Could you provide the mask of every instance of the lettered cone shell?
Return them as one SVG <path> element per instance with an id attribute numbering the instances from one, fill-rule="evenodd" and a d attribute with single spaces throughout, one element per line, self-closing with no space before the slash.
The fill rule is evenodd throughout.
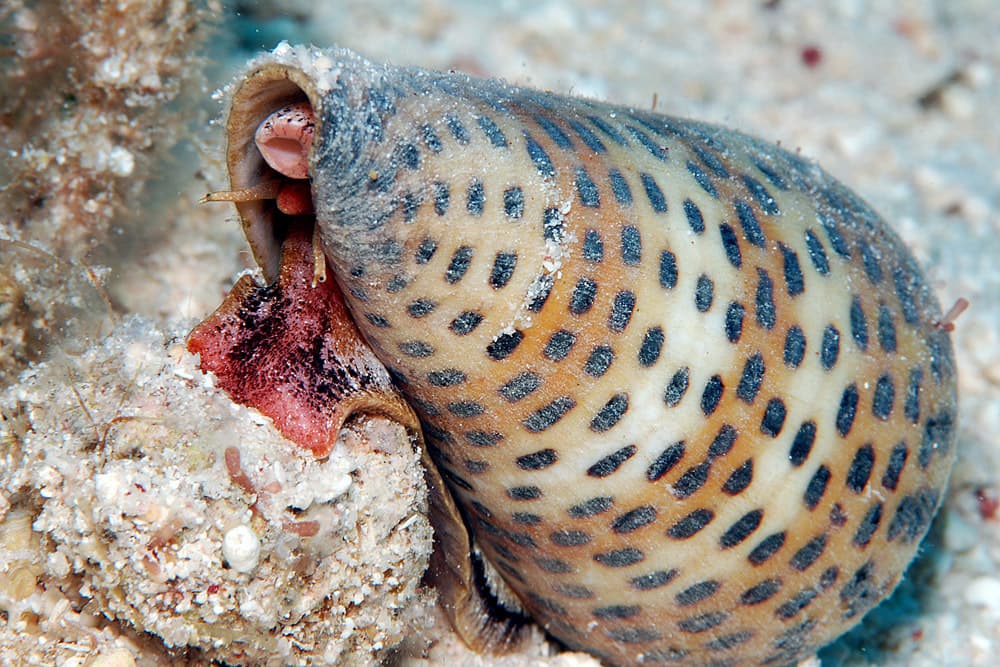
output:
<path id="1" fill-rule="evenodd" d="M 322 251 L 359 330 L 417 414 L 430 452 L 473 538 L 472 567 L 461 528 L 438 528 L 443 547 L 435 574 L 455 625 L 471 645 L 494 648 L 527 615 L 568 647 L 590 652 L 609 664 L 785 664 L 809 654 L 853 625 L 897 585 L 941 500 L 955 451 L 956 386 L 952 347 L 927 281 L 901 241 L 866 203 L 811 162 L 758 139 L 707 124 L 453 74 L 377 65 L 345 50 L 320 51 L 284 45 L 254 62 L 235 90 L 229 122 L 229 163 L 234 191 L 282 178 L 262 161 L 253 133 L 273 111 L 307 101 L 316 117 L 308 168 Z M 255 257 L 270 279 L 277 275 L 285 219 L 270 200 L 237 204 Z"/>

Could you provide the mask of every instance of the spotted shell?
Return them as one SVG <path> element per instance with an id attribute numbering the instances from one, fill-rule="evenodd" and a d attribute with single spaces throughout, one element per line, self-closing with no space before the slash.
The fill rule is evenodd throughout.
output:
<path id="1" fill-rule="evenodd" d="M 481 607 L 514 625 L 523 613 L 568 647 L 590 652 L 609 664 L 783 664 L 808 655 L 850 627 L 895 588 L 940 502 L 954 455 L 956 388 L 952 348 L 927 281 L 901 241 L 866 203 L 814 164 L 764 141 L 712 125 L 465 76 L 373 64 L 346 50 L 320 51 L 284 46 L 254 62 L 236 89 L 229 121 L 229 161 L 234 190 L 274 176 L 253 146 L 253 133 L 270 111 L 307 100 L 317 117 L 308 171 L 322 247 L 356 325 L 418 415 L 430 453 L 475 542 L 472 567 L 460 564 L 470 548 L 460 527 L 438 528 L 447 563 L 437 581 L 466 578 L 469 589 L 498 573 L 504 583 L 482 591 L 446 588 L 452 618 L 470 641 L 488 619 L 463 620 L 460 608 L 481 592 Z M 269 278 L 277 273 L 282 218 L 268 201 L 237 204 L 255 256 Z"/>

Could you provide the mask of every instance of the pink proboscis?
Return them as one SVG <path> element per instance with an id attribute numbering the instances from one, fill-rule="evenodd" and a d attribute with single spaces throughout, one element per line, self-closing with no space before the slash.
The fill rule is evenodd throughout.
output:
<path id="1" fill-rule="evenodd" d="M 293 179 L 306 179 L 309 175 L 308 157 L 313 138 L 315 123 L 312 107 L 307 101 L 286 106 L 270 114 L 258 127 L 255 133 L 255 142 L 266 163 L 280 174 Z"/>

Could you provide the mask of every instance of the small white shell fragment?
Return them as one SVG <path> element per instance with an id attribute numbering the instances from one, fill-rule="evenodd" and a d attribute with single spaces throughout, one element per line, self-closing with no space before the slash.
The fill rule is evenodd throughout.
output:
<path id="1" fill-rule="evenodd" d="M 245 525 L 239 525 L 229 530 L 224 537 L 222 547 L 222 552 L 226 561 L 234 570 L 244 573 L 249 573 L 256 568 L 260 553 L 260 542 L 252 529 Z"/>

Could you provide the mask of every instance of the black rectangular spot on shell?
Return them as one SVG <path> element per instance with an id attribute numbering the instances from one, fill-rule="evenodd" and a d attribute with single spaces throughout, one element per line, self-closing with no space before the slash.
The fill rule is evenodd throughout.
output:
<path id="1" fill-rule="evenodd" d="M 827 275 L 830 269 L 829 262 L 821 242 L 811 230 L 806 230 L 805 237 L 808 252 L 812 263 L 817 272 L 821 275 Z"/>
<path id="2" fill-rule="evenodd" d="M 604 478 L 616 472 L 621 465 L 635 454 L 637 450 L 636 445 L 628 445 L 602 458 L 592 465 L 587 470 L 587 475 L 596 478 Z"/>
<path id="3" fill-rule="evenodd" d="M 725 455 L 732 449 L 738 436 L 738 430 L 729 424 L 723 424 L 709 448 L 707 454 L 708 460 L 713 460 Z"/>
<path id="4" fill-rule="evenodd" d="M 806 346 L 806 340 L 803 330 L 797 324 L 789 328 L 786 334 L 783 357 L 786 365 L 792 368 L 796 368 L 803 362 Z"/>
<path id="5" fill-rule="evenodd" d="M 629 406 L 629 399 L 627 394 L 623 393 L 619 393 L 612 397 L 598 412 L 591 421 L 590 426 L 590 430 L 596 433 L 602 433 L 607 431 L 614 427 L 621 419 L 627 411 Z"/>
<path id="6" fill-rule="evenodd" d="M 853 539 L 853 544 L 857 547 L 862 547 L 867 546 L 880 524 L 883 513 L 883 502 L 878 502 L 870 508 L 859 524 Z"/>
<path id="7" fill-rule="evenodd" d="M 769 330 L 773 328 L 776 322 L 776 309 L 773 294 L 773 283 L 769 275 L 765 269 L 758 268 L 758 281 L 756 293 L 756 320 L 759 325 Z"/>
<path id="8" fill-rule="evenodd" d="M 847 472 L 845 483 L 846 487 L 855 493 L 861 493 L 864 489 L 868 482 L 875 462 L 875 455 L 873 445 L 868 443 L 858 449 Z"/>
<path id="9" fill-rule="evenodd" d="M 503 438 L 502 434 L 494 432 L 478 431 L 467 431 L 464 435 L 467 442 L 474 447 L 489 447 L 494 446 L 500 442 Z"/>
<path id="10" fill-rule="evenodd" d="M 714 283 L 707 275 L 703 274 L 698 277 L 695 292 L 695 305 L 697 310 L 702 313 L 706 312 L 711 308 L 714 298 Z"/>
<path id="11" fill-rule="evenodd" d="M 671 491 L 674 496 L 679 499 L 685 499 L 689 497 L 699 490 L 706 483 L 711 467 L 711 458 L 686 470 L 672 485 Z"/>
<path id="12" fill-rule="evenodd" d="M 831 472 L 825 465 L 821 465 L 814 474 L 808 484 L 803 499 L 805 506 L 810 510 L 815 509 L 824 494 L 831 476 Z"/>
<path id="13" fill-rule="evenodd" d="M 895 394 L 895 389 L 892 377 L 888 374 L 883 374 L 878 380 L 873 394 L 872 407 L 873 414 L 878 418 L 884 421 L 888 419 L 893 409 Z"/>
<path id="14" fill-rule="evenodd" d="M 642 243 L 640 231 L 636 226 L 628 225 L 622 228 L 621 235 L 621 250 L 623 263 L 627 266 L 638 266 L 641 262 Z"/>
<path id="15" fill-rule="evenodd" d="M 435 182 L 433 186 L 434 190 L 434 207 L 436 215 L 443 216 L 447 212 L 450 201 L 450 192 L 448 184 L 443 182 Z"/>
<path id="16" fill-rule="evenodd" d="M 915 325 L 919 323 L 919 311 L 914 296 L 914 291 L 919 288 L 917 276 L 900 268 L 898 268 L 893 271 L 894 288 L 902 310 L 904 319 L 908 324 Z"/>
<path id="17" fill-rule="evenodd" d="M 705 166 L 720 178 L 727 178 L 731 175 L 722 161 L 712 152 L 697 143 L 692 143 L 690 147 Z M 709 145 L 713 145 L 717 148 L 723 148 L 719 143 L 708 138 L 709 137 L 702 136 Z"/>
<path id="18" fill-rule="evenodd" d="M 580 203 L 584 206 L 590 208 L 600 208 L 600 194 L 598 189 L 584 167 L 577 167 L 575 171 L 576 187 Z"/>
<path id="19" fill-rule="evenodd" d="M 641 143 L 652 156 L 662 161 L 668 161 L 667 148 L 652 139 L 644 132 L 632 125 L 626 125 L 625 127 L 630 134 Z"/>
<path id="20" fill-rule="evenodd" d="M 595 561 L 603 565 L 616 568 L 627 567 L 642 561 L 645 557 L 642 551 L 633 547 L 627 547 L 625 548 L 596 554 L 592 557 Z"/>
<path id="21" fill-rule="evenodd" d="M 819 212 L 818 217 L 820 222 L 834 251 L 839 255 L 847 259 L 851 258 L 850 250 L 840 231 L 837 221 L 829 214 L 825 212 Z"/>
<path id="22" fill-rule="evenodd" d="M 640 178 L 651 207 L 656 213 L 665 213 L 668 209 L 667 202 L 659 186 L 653 177 L 649 174 L 645 173 L 641 173 Z"/>
<path id="23" fill-rule="evenodd" d="M 729 303 L 726 314 L 725 325 L 725 332 L 728 340 L 732 343 L 736 343 L 740 340 L 742 333 L 743 322 L 745 314 L 745 309 L 741 303 L 733 301 Z"/>
<path id="24" fill-rule="evenodd" d="M 409 223 L 413 222 L 415 219 L 421 203 L 421 199 L 418 195 L 411 193 L 406 193 L 403 197 L 401 209 L 402 211 L 404 222 Z"/>
<path id="25" fill-rule="evenodd" d="M 613 194 L 617 202 L 622 206 L 630 206 L 634 200 L 628 183 L 618 169 L 613 168 L 609 170 L 608 174 Z"/>
<path id="26" fill-rule="evenodd" d="M 517 487 L 512 487 L 507 489 L 507 494 L 512 500 L 521 501 L 533 500 L 542 497 L 542 493 L 540 488 L 536 486 L 519 486 Z"/>
<path id="27" fill-rule="evenodd" d="M 557 147 L 566 150 L 575 150 L 571 140 L 556 123 L 544 115 L 538 114 L 533 117 L 536 122 L 550 138 Z"/>
<path id="28" fill-rule="evenodd" d="M 518 457 L 517 456 L 516 463 L 521 470 L 538 470 L 546 468 L 555 463 L 558 459 L 558 454 L 554 449 L 548 448 Z"/>
<path id="29" fill-rule="evenodd" d="M 835 421 L 836 428 L 841 437 L 846 437 L 851 430 L 855 417 L 859 396 L 856 384 L 850 384 L 843 392 Z"/>
<path id="30" fill-rule="evenodd" d="M 626 619 L 638 615 L 642 609 L 640 605 L 614 605 L 610 606 L 595 608 L 592 613 L 594 617 L 605 620 L 612 619 Z"/>
<path id="31" fill-rule="evenodd" d="M 784 277 L 786 285 L 786 291 L 791 298 L 800 295 L 804 290 L 804 279 L 797 254 L 791 249 L 783 244 L 779 244 L 783 257 Z"/>
<path id="32" fill-rule="evenodd" d="M 776 397 L 769 400 L 760 424 L 760 432 L 773 438 L 779 435 L 783 427 L 787 411 L 783 401 Z"/>
<path id="33" fill-rule="evenodd" d="M 775 579 L 767 579 L 757 584 L 743 592 L 740 597 L 740 605 L 749 606 L 759 604 L 773 597 L 780 589 L 782 585 L 782 581 Z"/>
<path id="34" fill-rule="evenodd" d="M 576 335 L 573 333 L 564 329 L 560 329 L 553 333 L 546 344 L 543 350 L 544 356 L 552 361 L 560 361 L 566 357 L 572 348 L 576 341 Z"/>
<path id="35" fill-rule="evenodd" d="M 736 200 L 734 206 L 739 220 L 744 232 L 744 236 L 751 244 L 761 248 L 765 248 L 766 239 L 760 226 L 755 213 L 751 207 L 744 200 Z"/>
<path id="36" fill-rule="evenodd" d="M 411 318 L 421 318 L 431 313 L 435 309 L 437 304 L 435 302 L 428 299 L 417 299 L 409 304 L 407 307 L 407 311 Z"/>
<path id="37" fill-rule="evenodd" d="M 652 366 L 659 359 L 664 341 L 664 332 L 662 328 L 658 326 L 647 329 L 638 353 L 638 361 L 641 367 L 646 368 Z"/>
<path id="38" fill-rule="evenodd" d="M 873 246 L 863 241 L 859 241 L 861 252 L 863 266 L 867 276 L 872 283 L 876 285 L 882 280 L 882 270 L 879 263 L 880 255 L 879 251 Z"/>
<path id="39" fill-rule="evenodd" d="M 827 545 L 827 535 L 824 533 L 814 538 L 808 542 L 795 553 L 789 561 L 789 565 L 794 569 L 801 572 L 807 569 L 821 556 Z"/>
<path id="40" fill-rule="evenodd" d="M 656 509 L 652 506 L 642 506 L 629 511 L 618 517 L 611 523 L 611 527 L 614 532 L 618 534 L 625 534 L 633 532 L 647 525 L 656 521 L 657 515 Z"/>
<path id="41" fill-rule="evenodd" d="M 524 211 L 524 196 L 522 188 L 518 187 L 512 187 L 505 190 L 504 195 L 504 211 L 506 216 L 512 219 L 520 219 Z"/>
<path id="42" fill-rule="evenodd" d="M 651 482 L 655 482 L 659 480 L 678 464 L 683 457 L 685 452 L 685 445 L 684 441 L 679 441 L 670 445 L 662 452 L 658 456 L 648 467 L 646 473 L 647 480 Z"/>
<path id="43" fill-rule="evenodd" d="M 556 173 L 550 158 L 543 148 L 539 145 L 526 130 L 524 134 L 526 149 L 539 174 L 544 177 L 553 177 Z"/>
<path id="44" fill-rule="evenodd" d="M 569 124 L 581 139 L 593 152 L 598 153 L 606 152 L 606 148 L 601 140 L 591 130 L 578 120 L 570 119 Z"/>
<path id="45" fill-rule="evenodd" d="M 515 252 L 500 252 L 495 256 L 493 267 L 489 281 L 492 288 L 497 289 L 505 287 L 509 282 L 516 267 L 518 256 Z"/>
<path id="46" fill-rule="evenodd" d="M 469 267 L 474 253 L 474 248 L 470 246 L 461 246 L 454 253 L 445 274 L 445 279 L 447 283 L 454 284 L 463 278 Z"/>
<path id="47" fill-rule="evenodd" d="M 804 609 L 809 606 L 819 593 L 813 588 L 808 588 L 799 592 L 790 599 L 778 607 L 775 611 L 776 617 L 784 621 L 792 618 Z"/>
<path id="48" fill-rule="evenodd" d="M 576 406 L 575 400 L 567 396 L 563 396 L 556 399 L 550 403 L 542 407 L 522 421 L 524 428 L 532 433 L 536 433 L 544 431 L 556 424 L 566 414 Z"/>
<path id="49" fill-rule="evenodd" d="M 548 539 L 557 546 L 564 547 L 572 547 L 581 546 L 591 541 L 591 536 L 583 531 L 573 530 L 561 530 L 551 532 Z M 592 593 L 582 596 L 586 598 L 592 597 Z"/>
<path id="50" fill-rule="evenodd" d="M 727 529 L 720 538 L 720 546 L 724 549 L 729 549 L 745 541 L 760 525 L 763 515 L 763 510 L 759 509 L 755 509 L 745 514 Z"/>
<path id="51" fill-rule="evenodd" d="M 585 277 L 579 279 L 576 284 L 571 295 L 569 306 L 569 311 L 574 315 L 581 315 L 589 311 L 593 305 L 597 291 L 597 283 L 589 278 Z"/>
<path id="52" fill-rule="evenodd" d="M 856 295 L 852 297 L 850 309 L 850 322 L 852 337 L 859 348 L 863 351 L 867 350 L 868 338 L 867 321 L 863 309 L 860 298 Z"/>
<path id="53" fill-rule="evenodd" d="M 454 386 L 465 383 L 467 379 L 465 373 L 460 370 L 451 368 L 437 371 L 428 372 L 427 379 L 431 385 L 439 387 L 445 387 Z"/>
<path id="54" fill-rule="evenodd" d="M 423 341 L 415 340 L 400 342 L 399 347 L 400 351 L 409 356 L 417 358 L 425 358 L 434 354 L 435 350 L 433 346 Z"/>
<path id="55" fill-rule="evenodd" d="M 722 487 L 722 491 L 728 495 L 733 496 L 740 494 L 749 486 L 753 479 L 753 459 L 747 459 L 740 467 L 733 471 Z"/>
<path id="56" fill-rule="evenodd" d="M 487 138 L 494 147 L 500 148 L 504 148 L 508 146 L 508 142 L 506 137 L 502 131 L 492 119 L 487 116 L 478 116 L 477 122 Z"/>
<path id="57" fill-rule="evenodd" d="M 897 487 L 908 456 L 908 448 L 904 440 L 895 446 L 890 454 L 889 460 L 881 481 L 882 486 L 891 491 L 895 491 Z"/>
<path id="58" fill-rule="evenodd" d="M 468 144 L 470 139 L 467 130 L 457 117 L 449 114 L 445 118 L 445 120 L 449 130 L 458 143 L 464 145 Z"/>
<path id="59" fill-rule="evenodd" d="M 437 250 L 437 243 L 433 239 L 425 238 L 418 247 L 415 254 L 415 260 L 417 264 L 421 265 L 429 262 Z"/>
<path id="60" fill-rule="evenodd" d="M 586 261 L 595 263 L 603 261 L 604 249 L 603 242 L 598 231 L 594 229 L 588 229 L 585 233 L 582 251 L 582 256 Z"/>
<path id="61" fill-rule="evenodd" d="M 610 497 L 595 497 L 573 506 L 568 509 L 568 514 L 575 519 L 585 519 L 608 511 L 613 505 L 613 499 Z"/>
<path id="62" fill-rule="evenodd" d="M 736 396 L 748 404 L 753 403 L 761 386 L 766 369 L 763 357 L 760 353 L 754 353 L 745 363 L 741 378 L 737 387 Z"/>
<path id="63" fill-rule="evenodd" d="M 889 353 L 895 353 L 897 350 L 897 339 L 895 326 L 892 313 L 885 304 L 880 304 L 877 328 L 880 344 L 884 352 Z"/>
<path id="64" fill-rule="evenodd" d="M 739 269 L 742 265 L 742 253 L 734 230 L 729 224 L 721 223 L 719 229 L 724 251 L 728 260 L 733 267 Z"/>
<path id="65" fill-rule="evenodd" d="M 513 403 L 524 398 L 536 390 L 541 384 L 541 378 L 535 372 L 527 371 L 520 374 L 502 386 L 498 391 L 506 400 Z"/>
<path id="66" fill-rule="evenodd" d="M 467 210 L 471 215 L 476 216 L 482 215 L 485 205 L 485 192 L 483 183 L 478 179 L 473 179 L 470 184 L 467 190 Z"/>
<path id="67" fill-rule="evenodd" d="M 543 521 L 542 517 L 536 514 L 528 512 L 513 512 L 511 515 L 511 519 L 516 523 L 524 525 L 538 525 Z"/>
<path id="68" fill-rule="evenodd" d="M 839 348 L 840 334 L 838 329 L 832 325 L 828 325 L 824 330 L 821 346 L 820 355 L 820 362 L 822 367 L 827 370 L 831 369 L 836 363 L 839 356 Z"/>
<path id="69" fill-rule="evenodd" d="M 630 581 L 630 585 L 635 589 L 641 591 L 651 590 L 666 585 L 675 579 L 678 573 L 675 568 L 670 570 L 660 570 L 634 577 Z"/>
<path id="70" fill-rule="evenodd" d="M 749 175 L 742 175 L 743 182 L 765 214 L 770 215 L 774 215 L 780 213 L 779 208 L 775 200 L 761 183 Z"/>
<path id="71" fill-rule="evenodd" d="M 420 155 L 419 151 L 415 145 L 411 143 L 403 143 L 397 147 L 397 159 L 400 164 L 411 170 L 415 170 L 419 168 L 420 164 Z"/>
<path id="72" fill-rule="evenodd" d="M 448 410 L 454 415 L 461 418 L 470 418 L 478 416 L 485 412 L 483 405 L 475 401 L 455 401 L 448 404 Z"/>
<path id="73" fill-rule="evenodd" d="M 499 361 L 504 359 L 514 352 L 525 336 L 519 329 L 512 332 L 506 332 L 501 334 L 492 342 L 487 346 L 486 351 L 489 357 L 495 361 Z"/>
<path id="74" fill-rule="evenodd" d="M 704 232 L 705 227 L 702 213 L 698 206 L 690 199 L 685 199 L 683 203 L 683 207 L 689 226 L 694 233 L 699 234 Z"/>
<path id="75" fill-rule="evenodd" d="M 708 194 L 714 198 L 718 197 L 717 189 L 706 172 L 702 168 L 692 161 L 687 161 L 686 166 L 687 170 L 692 176 L 698 185 Z"/>
<path id="76" fill-rule="evenodd" d="M 759 566 L 768 560 L 778 552 L 784 544 L 786 539 L 786 532 L 782 531 L 781 532 L 772 534 L 762 540 L 751 552 L 748 556 L 748 561 L 755 566 Z"/>
<path id="77" fill-rule="evenodd" d="M 430 125 L 423 125 L 421 128 L 421 133 L 424 143 L 431 152 L 436 154 L 442 152 L 442 146 L 440 138 L 435 131 Z"/>
<path id="78" fill-rule="evenodd" d="M 716 593 L 721 586 L 721 582 L 714 580 L 705 580 L 692 585 L 676 594 L 675 599 L 676 604 L 681 607 L 691 606 L 707 599 Z"/>
<path id="79" fill-rule="evenodd" d="M 785 191 L 789 190 L 789 185 L 779 173 L 761 160 L 759 159 L 754 159 L 754 164 L 757 168 L 767 179 L 770 183 L 779 189 Z"/>
<path id="80" fill-rule="evenodd" d="M 449 326 L 450 330 L 457 335 L 463 336 L 472 332 L 483 320 L 483 316 L 478 313 L 470 311 L 465 311 L 453 320 Z"/>
<path id="81" fill-rule="evenodd" d="M 554 283 L 554 277 L 550 274 L 546 274 L 537 277 L 529 288 L 527 294 L 528 303 L 527 308 L 530 312 L 538 313 L 542 309 L 549 296 Z"/>
<path id="82" fill-rule="evenodd" d="M 584 366 L 584 371 L 589 375 L 596 377 L 600 377 L 604 375 L 613 361 L 615 355 L 613 349 L 605 345 L 594 347 Z"/>
<path id="83" fill-rule="evenodd" d="M 887 531 L 886 536 L 890 542 L 900 538 L 903 543 L 910 544 L 921 538 L 931 521 L 938 503 L 938 492 L 924 488 L 914 494 L 905 496 L 899 504 L 894 514 Z"/>
<path id="84" fill-rule="evenodd" d="M 628 325 L 632 316 L 636 302 L 636 296 L 632 291 L 626 290 L 622 290 L 616 294 L 613 302 L 611 311 L 609 315 L 608 326 L 610 330 L 616 333 L 622 333 Z"/>
<path id="85" fill-rule="evenodd" d="M 613 126 L 599 117 L 595 116 L 589 116 L 588 119 L 592 123 L 602 132 L 618 145 L 623 146 L 628 146 L 628 142 L 624 136 Z"/>
<path id="86" fill-rule="evenodd" d="M 904 404 L 904 415 L 914 424 L 918 422 L 920 417 L 920 405 L 919 398 L 923 372 L 920 367 L 914 367 L 910 371 L 906 398 Z"/>
<path id="87" fill-rule="evenodd" d="M 667 531 L 667 535 L 673 539 L 682 540 L 688 539 L 698 533 L 705 527 L 716 517 L 712 510 L 705 508 L 700 508 L 690 513 L 679 520 L 670 527 Z"/>
<path id="88" fill-rule="evenodd" d="M 659 282 L 662 288 L 671 289 L 675 287 L 678 279 L 678 273 L 675 254 L 669 251 L 665 250 L 661 252 L 659 267 Z"/>
<path id="89" fill-rule="evenodd" d="M 565 215 L 557 208 L 547 208 L 543 214 L 543 235 L 546 241 L 553 243 L 562 243 L 566 236 L 565 229 Z"/>
<path id="90" fill-rule="evenodd" d="M 793 467 L 801 466 L 807 459 L 815 442 L 816 432 L 816 425 L 814 421 L 810 420 L 803 423 L 797 432 L 789 451 L 789 461 Z"/>
<path id="91" fill-rule="evenodd" d="M 670 407 L 676 406 L 681 400 L 688 389 L 689 381 L 689 367 L 683 367 L 673 375 L 664 392 L 663 399 L 666 405 Z"/>

